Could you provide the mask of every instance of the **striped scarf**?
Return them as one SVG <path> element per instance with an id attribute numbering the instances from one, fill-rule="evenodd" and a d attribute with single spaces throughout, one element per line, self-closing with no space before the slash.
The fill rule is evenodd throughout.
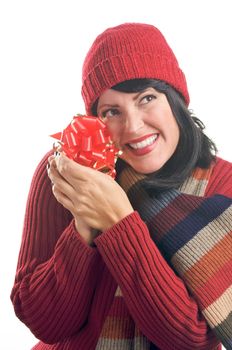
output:
<path id="1" fill-rule="evenodd" d="M 144 175 L 136 173 L 131 167 L 127 166 L 121 171 L 118 181 L 127 194 L 134 209 L 138 211 L 141 217 L 146 223 L 152 238 L 168 263 L 184 281 L 197 302 L 202 313 L 217 337 L 227 349 L 232 349 L 232 268 L 231 264 L 232 258 L 232 200 L 222 195 L 215 195 L 211 197 L 204 197 L 205 192 L 213 167 L 206 170 L 196 169 L 178 190 L 171 190 L 165 191 L 155 196 L 149 196 L 143 185 Z M 112 309 L 106 320 L 96 349 L 122 349 L 145 350 L 155 348 L 139 331 L 128 313 L 116 318 Z M 115 297 L 114 303 L 123 303 L 123 297 L 118 286 Z"/>

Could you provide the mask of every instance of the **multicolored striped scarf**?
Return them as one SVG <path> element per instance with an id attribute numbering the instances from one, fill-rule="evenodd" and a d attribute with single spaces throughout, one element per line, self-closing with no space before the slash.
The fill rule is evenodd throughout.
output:
<path id="1" fill-rule="evenodd" d="M 141 217 L 146 223 L 152 238 L 168 263 L 184 281 L 197 302 L 202 313 L 217 337 L 227 349 L 232 349 L 232 268 L 231 264 L 232 258 L 232 199 L 219 195 L 204 197 L 205 191 L 211 174 L 212 168 L 205 170 L 197 168 L 178 190 L 168 190 L 152 196 L 145 190 L 143 182 L 145 176 L 134 171 L 131 167 L 127 166 L 121 171 L 118 181 L 127 194 L 134 209 L 138 211 Z M 151 348 L 151 344 L 136 327 L 127 314 L 124 321 L 114 318 L 112 314 L 107 317 L 96 349 L 109 349 L 112 344 L 112 337 L 114 341 L 114 349 L 120 349 L 147 350 Z M 123 298 L 119 286 L 114 297 L 118 301 Z M 118 334 L 114 338 L 114 330 Z M 115 341 L 118 342 L 117 347 Z"/>

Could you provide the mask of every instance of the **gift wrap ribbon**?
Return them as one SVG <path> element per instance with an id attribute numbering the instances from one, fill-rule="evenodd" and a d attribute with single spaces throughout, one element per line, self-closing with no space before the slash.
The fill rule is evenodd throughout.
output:
<path id="1" fill-rule="evenodd" d="M 69 125 L 61 132 L 51 135 L 49 135 L 59 141 L 54 146 L 54 150 L 64 152 L 66 156 L 78 163 L 106 173 L 115 178 L 116 174 L 115 165 L 117 158 L 120 153 L 119 149 L 113 143 L 107 127 L 99 118 L 91 116 L 75 115 Z"/>

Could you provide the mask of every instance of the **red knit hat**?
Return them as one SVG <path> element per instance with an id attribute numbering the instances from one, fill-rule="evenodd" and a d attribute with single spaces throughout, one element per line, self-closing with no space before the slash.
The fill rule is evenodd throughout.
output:
<path id="1" fill-rule="evenodd" d="M 127 80 L 141 78 L 146 78 L 162 80 L 166 82 L 182 94 L 185 100 L 186 104 L 189 104 L 189 96 L 185 76 L 178 64 L 178 62 L 172 50 L 169 46 L 161 32 L 155 27 L 149 24 L 135 23 L 125 23 L 115 27 L 109 28 L 99 35 L 93 43 L 84 61 L 82 75 L 82 92 L 87 114 L 91 114 L 91 109 L 94 103 L 104 91 L 121 82 Z"/>

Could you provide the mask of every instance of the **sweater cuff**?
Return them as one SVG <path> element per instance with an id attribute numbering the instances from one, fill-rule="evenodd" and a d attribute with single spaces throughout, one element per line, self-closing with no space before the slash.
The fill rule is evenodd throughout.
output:
<path id="1" fill-rule="evenodd" d="M 101 245 L 107 244 L 105 245 L 107 245 L 109 241 L 108 239 L 117 238 L 119 235 L 121 238 L 123 232 L 125 231 L 127 227 L 129 227 L 133 226 L 136 222 L 140 221 L 141 222 L 142 220 L 138 212 L 136 211 L 135 211 L 125 217 L 117 223 L 107 230 L 103 232 L 93 240 L 97 247 L 99 243 Z"/>
<path id="2" fill-rule="evenodd" d="M 56 248 L 59 248 L 60 245 L 62 245 L 63 249 L 68 250 L 70 246 L 72 251 L 75 245 L 76 248 L 80 248 L 82 252 L 88 256 L 93 258 L 98 256 L 99 254 L 97 250 L 96 246 L 92 246 L 88 245 L 84 239 L 79 233 L 76 229 L 74 219 L 73 219 L 62 235 L 57 243 Z"/>

